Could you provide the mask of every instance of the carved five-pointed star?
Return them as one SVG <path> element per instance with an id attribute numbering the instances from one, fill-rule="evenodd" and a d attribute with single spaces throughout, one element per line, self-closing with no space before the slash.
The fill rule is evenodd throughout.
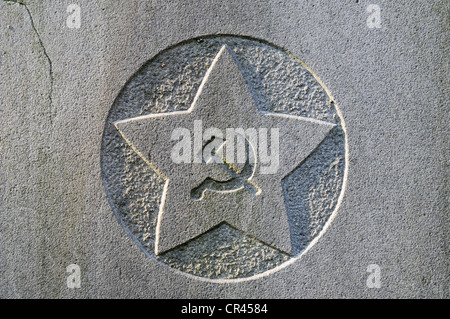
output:
<path id="1" fill-rule="evenodd" d="M 214 59 L 201 84 L 189 110 L 177 112 L 146 115 L 116 122 L 115 126 L 126 141 L 142 159 L 156 171 L 165 180 L 165 184 L 158 215 L 155 240 L 155 254 L 159 255 L 201 235 L 223 223 L 227 224 L 254 238 L 272 247 L 289 254 L 291 253 L 291 240 L 289 222 L 282 189 L 282 179 L 300 165 L 317 147 L 335 126 L 335 124 L 307 118 L 275 113 L 264 113 L 259 111 L 255 100 L 232 51 L 225 44 Z M 225 132 L 226 128 L 257 128 L 279 128 L 279 169 L 273 174 L 261 174 L 259 169 L 262 163 L 256 162 L 256 170 L 249 180 L 261 190 L 257 193 L 250 192 L 243 187 L 233 192 L 205 191 L 201 200 L 194 200 L 190 192 L 211 176 L 222 176 L 224 171 L 216 164 L 194 163 L 174 163 L 171 157 L 172 148 L 177 141 L 171 140 L 172 132 L 178 128 L 186 128 L 193 131 L 195 121 L 201 120 L 204 128 L 215 127 Z"/>

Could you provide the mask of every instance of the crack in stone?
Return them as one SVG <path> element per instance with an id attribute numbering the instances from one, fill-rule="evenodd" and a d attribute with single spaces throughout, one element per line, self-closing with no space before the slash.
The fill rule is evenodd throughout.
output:
<path id="1" fill-rule="evenodd" d="M 13 3 L 21 5 L 25 8 L 30 19 L 31 24 L 32 28 L 36 35 L 38 39 L 40 45 L 43 51 L 44 55 L 48 61 L 49 65 L 50 85 L 49 95 L 50 109 L 50 123 L 53 124 L 52 121 L 54 116 L 53 112 L 53 92 L 54 80 L 52 60 L 50 58 L 44 45 L 40 35 L 35 25 L 31 12 L 26 4 L 26 3 L 20 1 L 10 0 L 2 0 L 5 2 L 9 3 Z"/>

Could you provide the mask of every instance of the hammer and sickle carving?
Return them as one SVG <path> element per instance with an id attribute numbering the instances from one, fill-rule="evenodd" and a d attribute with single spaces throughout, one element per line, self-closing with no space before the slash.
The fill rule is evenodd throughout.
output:
<path id="1" fill-rule="evenodd" d="M 243 188 L 251 193 L 256 195 L 261 192 L 260 188 L 251 180 L 256 168 L 256 157 L 254 149 L 246 138 L 237 134 L 238 138 L 242 138 L 245 144 L 246 161 L 242 169 L 240 169 L 231 163 L 230 164 L 223 155 L 223 148 L 227 142 L 215 137 L 206 143 L 202 151 L 202 162 L 208 164 L 212 162 L 221 167 L 230 177 L 230 179 L 223 181 L 218 181 L 210 177 L 208 177 L 198 186 L 191 190 L 191 198 L 194 200 L 201 200 L 205 191 L 208 190 L 218 192 L 232 192 L 237 191 Z M 209 158 L 204 156 L 205 153 L 209 154 Z"/>

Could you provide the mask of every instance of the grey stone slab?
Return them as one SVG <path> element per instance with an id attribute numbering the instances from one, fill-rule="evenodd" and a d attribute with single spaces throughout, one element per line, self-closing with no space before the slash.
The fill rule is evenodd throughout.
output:
<path id="1" fill-rule="evenodd" d="M 5 298 L 49 297 L 54 298 L 110 297 L 175 298 L 370 298 L 449 298 L 448 221 L 448 3 L 444 1 L 342 1 L 334 3 L 327 1 L 80 1 L 81 28 L 67 28 L 69 1 L 0 1 L 0 297 Z M 207 72 L 222 46 L 227 44 L 230 62 L 215 80 L 212 76 L 209 101 L 226 101 L 234 110 L 229 118 L 216 107 L 209 118 L 212 125 L 225 129 L 231 122 L 251 122 L 270 113 L 310 120 L 307 126 L 296 130 L 286 122 L 280 143 L 290 138 L 301 145 L 285 163 L 295 165 L 283 172 L 280 195 L 265 196 L 271 209 L 277 200 L 285 205 L 281 210 L 266 209 L 285 218 L 289 231 L 266 222 L 249 226 L 258 214 L 247 214 L 238 226 L 232 209 L 226 210 L 223 224 L 218 210 L 211 224 L 200 229 L 200 234 L 161 254 L 155 254 L 159 208 L 163 201 L 164 179 L 141 157 L 160 156 L 170 148 L 153 153 L 144 135 L 150 130 L 159 135 L 152 121 L 140 126 L 143 130 L 127 127 L 141 146 L 132 148 L 112 124 L 123 120 L 189 110 Z M 241 197 L 255 196 L 243 189 L 229 193 L 205 191 L 212 211 Z M 68 289 L 66 267 L 76 263 L 81 269 L 81 288 Z M 210 176 L 224 183 L 226 174 L 213 164 L 212 168 L 199 169 L 192 180 L 201 181 Z M 182 215 L 187 233 L 192 229 L 191 221 L 204 222 L 208 219 L 191 218 L 189 205 L 175 203 L 172 209 Z M 378 4 L 381 10 L 381 28 L 368 28 L 368 4 Z M 381 288 L 367 287 L 370 264 L 379 265 Z M 323 127 L 322 121 L 335 128 L 318 133 L 305 133 L 309 126 Z M 286 241 L 282 249 L 260 239 L 272 236 Z M 164 239 L 184 234 L 169 227 Z M 193 184 L 185 178 L 186 191 L 191 192 Z M 175 172 L 174 164 L 169 162 L 167 174 Z M 262 181 L 263 189 L 273 185 L 269 180 Z M 233 78 L 236 65 L 242 77 Z M 253 103 L 257 110 L 244 109 Z M 198 114 L 206 119 L 206 111 Z"/>

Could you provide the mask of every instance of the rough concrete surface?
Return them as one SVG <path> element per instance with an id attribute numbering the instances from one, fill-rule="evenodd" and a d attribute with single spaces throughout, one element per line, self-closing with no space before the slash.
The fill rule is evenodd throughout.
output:
<path id="1" fill-rule="evenodd" d="M 214 1 L 0 0 L 0 298 L 449 298 L 449 196 L 448 191 L 449 1 L 388 1 L 384 0 L 304 1 L 248 0 Z M 177 126 L 189 127 L 196 118 L 223 130 L 228 127 L 280 127 L 280 169 L 276 176 L 259 174 L 262 162 L 233 166 L 179 166 L 164 160 L 170 153 L 170 132 Z M 80 266 L 80 288 L 68 288 L 68 265 Z M 373 274 L 369 265 L 377 265 L 380 285 L 369 285 Z M 79 5 L 81 25 L 73 27 L 73 5 Z M 380 25 L 373 26 L 373 3 L 380 7 Z M 188 119 L 179 117 L 193 107 Z M 255 143 L 248 138 L 248 154 Z"/>

